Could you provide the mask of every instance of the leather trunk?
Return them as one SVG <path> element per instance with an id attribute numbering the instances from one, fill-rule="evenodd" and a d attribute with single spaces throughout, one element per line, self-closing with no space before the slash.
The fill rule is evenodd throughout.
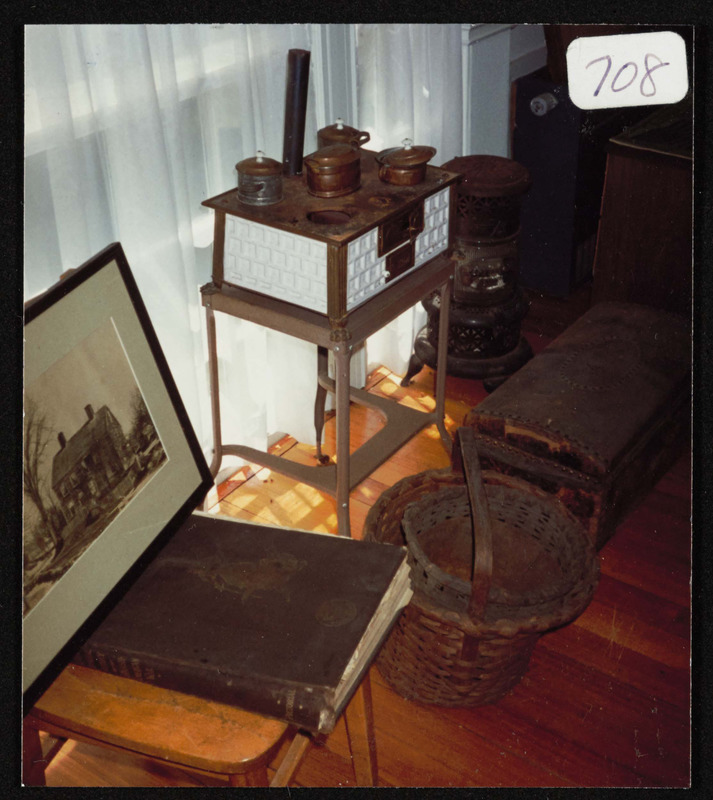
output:
<path id="1" fill-rule="evenodd" d="M 612 302 L 597 304 L 468 414 L 463 423 L 474 428 L 482 466 L 526 479 L 559 498 L 584 524 L 598 548 L 602 547 L 629 511 L 646 495 L 690 441 L 691 341 L 688 319 L 635 304 Z"/>

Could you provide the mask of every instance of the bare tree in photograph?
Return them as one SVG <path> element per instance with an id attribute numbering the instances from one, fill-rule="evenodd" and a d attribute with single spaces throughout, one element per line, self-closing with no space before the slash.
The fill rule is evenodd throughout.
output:
<path id="1" fill-rule="evenodd" d="M 25 406 L 24 427 L 23 491 L 27 498 L 34 504 L 41 518 L 43 530 L 50 538 L 55 554 L 60 551 L 64 543 L 56 524 L 55 516 L 52 512 L 52 500 L 46 488 L 46 482 L 43 476 L 42 467 L 46 450 L 54 431 L 48 423 L 46 416 L 31 399 L 26 398 Z"/>
<path id="2" fill-rule="evenodd" d="M 154 431 L 153 424 L 143 397 L 138 388 L 132 393 L 131 406 L 131 429 L 129 433 L 129 438 L 133 446 L 136 451 L 143 450 L 146 446 L 151 435 Z"/>
<path id="3" fill-rule="evenodd" d="M 128 439 L 135 454 L 139 469 L 137 477 L 140 481 L 148 475 L 166 460 L 166 455 L 144 399 L 138 387 L 132 394 L 130 405 L 131 423 Z"/>

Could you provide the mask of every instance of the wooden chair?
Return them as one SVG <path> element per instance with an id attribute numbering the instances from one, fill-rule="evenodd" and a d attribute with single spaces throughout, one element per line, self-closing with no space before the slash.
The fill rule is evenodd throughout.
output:
<path id="1" fill-rule="evenodd" d="M 45 768 L 68 739 L 84 742 L 154 759 L 204 775 L 227 777 L 230 786 L 288 786 L 310 747 L 311 737 L 282 722 L 228 706 L 71 664 L 59 676 L 26 716 L 23 725 L 23 780 L 26 785 L 45 785 Z M 377 786 L 377 769 L 369 677 L 368 672 L 344 713 L 356 782 L 359 786 Z M 268 781 L 267 767 L 290 736 L 291 742 L 272 780 Z M 49 732 L 51 738 L 44 752 L 39 731 Z"/>

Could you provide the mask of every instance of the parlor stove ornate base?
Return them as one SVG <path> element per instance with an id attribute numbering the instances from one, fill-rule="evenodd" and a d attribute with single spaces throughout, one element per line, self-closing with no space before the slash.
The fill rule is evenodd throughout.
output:
<path id="1" fill-rule="evenodd" d="M 451 301 L 447 348 L 447 374 L 483 381 L 486 390 L 492 391 L 528 361 L 533 355 L 530 345 L 520 333 L 520 323 L 530 305 L 519 288 L 508 302 L 494 306 L 481 308 Z M 422 302 L 428 313 L 428 322 L 417 335 L 407 372 L 401 382 L 401 386 L 407 386 L 413 376 L 419 372 L 425 364 L 435 369 L 437 364 L 438 334 L 440 319 L 440 297 L 434 294 Z"/>

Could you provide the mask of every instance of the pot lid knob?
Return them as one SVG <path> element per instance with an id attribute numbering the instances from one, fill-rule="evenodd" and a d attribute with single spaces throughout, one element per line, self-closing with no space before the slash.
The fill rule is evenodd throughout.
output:
<path id="1" fill-rule="evenodd" d="M 436 149 L 429 146 L 418 146 L 414 145 L 411 139 L 407 138 L 402 141 L 402 147 L 392 148 L 381 152 L 377 157 L 377 161 L 381 164 L 388 164 L 400 168 L 404 168 L 408 169 L 421 166 L 429 161 L 436 153 Z"/>
<path id="2" fill-rule="evenodd" d="M 341 117 L 337 117 L 335 121 L 336 128 L 341 131 L 344 127 L 344 121 Z"/>
<path id="3" fill-rule="evenodd" d="M 271 158 L 267 157 L 263 151 L 257 150 L 255 156 L 241 161 L 236 165 L 236 169 L 242 174 L 246 175 L 265 176 L 275 175 L 282 172 L 282 164 Z"/>

